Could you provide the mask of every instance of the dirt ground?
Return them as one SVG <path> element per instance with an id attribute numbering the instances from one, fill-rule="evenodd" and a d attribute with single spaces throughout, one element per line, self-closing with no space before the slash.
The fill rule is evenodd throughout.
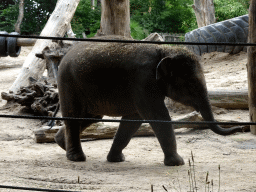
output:
<path id="1" fill-rule="evenodd" d="M 210 191 L 227 191 L 242 192 L 246 191 L 251 192 L 256 192 L 256 137 L 250 133 L 240 133 L 226 137 L 215 134 L 211 130 L 180 129 L 176 130 L 176 134 L 179 154 L 184 158 L 186 165 L 177 167 L 168 167 L 163 165 L 163 154 L 156 137 L 134 137 L 124 152 L 127 161 L 120 163 L 110 163 L 106 161 L 106 157 L 112 143 L 112 139 L 91 141 L 82 143 L 83 149 L 87 157 L 87 162 L 72 162 L 67 160 L 64 152 L 56 143 L 39 144 L 35 143 L 33 131 L 42 127 L 41 121 L 37 120 L 13 119 L 0 118 L 0 185 L 6 185 L 80 191 L 102 191 L 106 192 L 121 191 L 150 191 L 153 184 L 153 191 L 165 191 L 164 187 L 169 191 L 190 191 L 190 186 L 188 174 L 189 166 L 188 159 L 191 159 L 191 151 L 193 151 L 195 162 L 195 174 L 197 191 L 205 191 L 205 185 L 206 173 L 209 172 L 209 181 L 213 180 L 213 190 L 210 184 Z M 230 89 L 239 90 L 247 88 L 247 73 L 246 69 L 247 57 L 245 52 L 234 55 L 229 55 L 225 53 L 214 53 L 206 54 L 202 58 L 208 89 Z M 25 47 L 18 58 L 0 58 L 0 92 L 7 92 L 16 78 L 23 63 L 32 47 Z M 248 121 L 249 117 L 248 110 L 221 110 L 214 108 L 215 117 L 231 120 Z M 0 114 L 21 114 L 19 106 L 13 107 L 4 107 L 5 101 L 0 99 Z M 180 112 L 172 113 L 172 117 L 178 117 Z M 0 189 L 1 192 L 18 190 Z M 220 166 L 220 187 L 219 184 L 219 164 Z"/>

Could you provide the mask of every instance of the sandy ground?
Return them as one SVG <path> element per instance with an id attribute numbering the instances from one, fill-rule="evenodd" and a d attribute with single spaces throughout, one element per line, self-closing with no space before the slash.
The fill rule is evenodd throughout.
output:
<path id="1" fill-rule="evenodd" d="M 6 185 L 82 191 L 102 191 L 106 192 L 121 191 L 150 191 L 153 184 L 153 191 L 165 191 L 164 187 L 169 191 L 190 191 L 190 186 L 188 174 L 189 166 L 188 159 L 191 159 L 191 151 L 193 151 L 195 162 L 195 178 L 198 191 L 205 191 L 205 181 L 206 173 L 209 172 L 209 181 L 213 180 L 213 190 L 211 185 L 209 191 L 219 191 L 250 192 L 256 191 L 256 137 L 250 133 L 240 133 L 226 137 L 217 135 L 209 130 L 182 129 L 176 130 L 176 134 L 179 154 L 184 158 L 186 165 L 177 167 L 168 167 L 163 165 L 163 154 L 156 137 L 135 137 L 124 151 L 127 161 L 120 163 L 110 163 L 105 160 L 113 140 L 100 140 L 81 143 L 87 157 L 87 162 L 72 162 L 67 160 L 64 151 L 54 143 L 40 144 L 35 144 L 33 131 L 43 126 L 39 120 L 10 119 L 0 118 L 0 185 Z M 233 89 L 238 90 L 247 88 L 246 53 L 240 53 L 236 55 L 229 55 L 225 53 L 210 53 L 202 57 L 207 84 L 210 89 Z M 24 61 L 31 48 L 22 48 L 22 54 L 17 58 L 0 58 L 0 92 L 7 92 L 17 76 Z M 232 120 L 249 121 L 248 110 L 222 110 L 221 113 L 214 113 L 215 117 Z M 0 114 L 21 114 L 19 105 L 15 107 L 2 107 Z M 178 117 L 180 113 L 171 112 L 172 116 Z M 6 101 L 0 100 L 0 107 L 4 105 Z M 7 189 L 0 189 L 0 191 L 18 191 Z M 220 187 L 219 183 L 219 164 L 220 166 Z"/>

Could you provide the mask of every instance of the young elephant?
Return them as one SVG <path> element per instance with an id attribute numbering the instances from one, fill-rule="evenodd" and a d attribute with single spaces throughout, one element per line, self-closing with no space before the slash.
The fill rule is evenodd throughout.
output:
<path id="1" fill-rule="evenodd" d="M 203 72 L 198 60 L 193 54 L 183 49 L 164 46 L 144 44 L 110 43 L 86 43 L 82 42 L 73 47 L 63 58 L 59 67 L 58 84 L 62 115 L 66 117 L 102 118 L 104 115 L 113 116 L 122 116 L 122 119 L 132 119 L 161 120 L 170 121 L 171 119 L 164 102 L 165 97 L 167 96 L 174 100 L 193 107 L 202 114 L 203 118 L 207 121 L 214 121 L 214 119 L 209 102 L 205 80 Z M 84 129 L 94 122 L 89 121 L 65 121 L 66 128 L 60 129 L 55 138 L 56 142 L 65 150 L 68 159 L 74 161 L 85 161 L 86 158 L 82 150 L 79 135 Z M 175 136 L 173 128 L 171 124 L 163 123 L 151 123 L 154 133 L 159 141 L 165 156 L 164 161 L 165 165 L 174 166 L 183 165 L 184 161 L 177 152 L 177 148 Z M 122 150 L 126 147 L 134 133 L 137 131 L 141 124 L 140 122 L 121 122 L 106 160 L 113 162 L 120 162 L 125 160 Z M 208 125 L 215 133 L 223 135 L 228 135 L 241 130 L 239 128 L 234 128 L 224 129 L 216 125 Z"/>

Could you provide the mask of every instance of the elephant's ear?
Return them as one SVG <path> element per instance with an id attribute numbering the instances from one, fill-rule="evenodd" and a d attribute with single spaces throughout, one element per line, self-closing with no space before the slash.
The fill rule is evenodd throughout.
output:
<path id="1" fill-rule="evenodd" d="M 172 60 L 172 58 L 168 57 L 166 57 L 162 59 L 158 64 L 156 68 L 156 79 L 158 80 L 164 78 L 168 76 L 172 76 L 172 71 L 168 70 L 170 64 Z"/>
<path id="2" fill-rule="evenodd" d="M 195 70 L 195 62 L 189 55 L 183 54 L 179 54 L 172 56 L 163 58 L 158 64 L 156 70 L 156 79 L 158 80 L 162 78 L 164 79 L 168 79 L 171 77 L 187 77 L 193 74 Z"/>

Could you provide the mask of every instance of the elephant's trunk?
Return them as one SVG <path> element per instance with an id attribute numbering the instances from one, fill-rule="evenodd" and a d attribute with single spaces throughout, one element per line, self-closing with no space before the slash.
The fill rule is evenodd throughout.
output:
<path id="1" fill-rule="evenodd" d="M 214 132 L 220 135 L 229 135 L 237 132 L 241 132 L 244 130 L 239 126 L 228 128 L 223 128 L 216 124 L 208 124 L 209 128 Z M 202 116 L 205 121 L 215 121 L 215 119 L 214 119 L 210 104 L 208 98 L 207 101 L 203 104 L 200 102 L 201 103 L 199 109 L 200 112 Z"/>

